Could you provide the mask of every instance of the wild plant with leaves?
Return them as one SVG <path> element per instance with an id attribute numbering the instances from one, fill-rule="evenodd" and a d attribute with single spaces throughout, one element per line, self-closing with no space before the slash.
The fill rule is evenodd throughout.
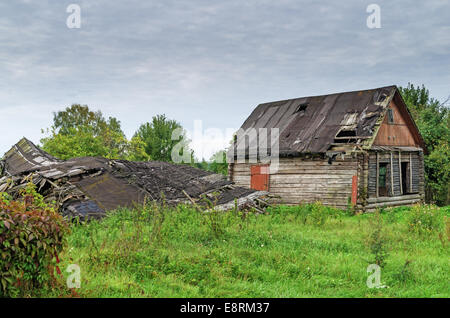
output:
<path id="1" fill-rule="evenodd" d="M 27 296 L 35 289 L 56 281 L 55 276 L 55 267 L 58 271 L 57 264 L 58 256 L 67 244 L 65 238 L 69 231 L 69 226 L 55 208 L 45 203 L 42 197 L 36 192 L 33 184 L 29 183 L 23 192 L 20 200 L 12 200 L 8 195 L 2 194 L 0 198 L 0 270 L 1 274 L 0 283 L 0 296 Z"/>

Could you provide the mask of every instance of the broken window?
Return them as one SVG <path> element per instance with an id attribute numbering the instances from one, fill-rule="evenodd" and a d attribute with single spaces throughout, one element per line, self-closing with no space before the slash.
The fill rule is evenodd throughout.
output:
<path id="1" fill-rule="evenodd" d="M 394 113 L 393 109 L 389 108 L 388 111 L 387 116 L 388 114 L 388 122 L 389 124 L 393 124 L 394 122 Z"/>

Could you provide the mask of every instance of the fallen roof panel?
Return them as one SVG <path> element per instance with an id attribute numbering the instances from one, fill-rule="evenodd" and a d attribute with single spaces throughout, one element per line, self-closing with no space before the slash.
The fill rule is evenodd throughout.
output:
<path id="1" fill-rule="evenodd" d="M 3 163 L 4 168 L 0 177 L 0 189 L 17 197 L 21 189 L 25 187 L 27 182 L 31 181 L 38 187 L 38 191 L 49 201 L 56 201 L 62 213 L 70 218 L 100 218 L 106 215 L 106 211 L 116 209 L 120 207 L 132 207 L 136 204 L 141 204 L 150 200 L 163 200 L 169 204 L 188 203 L 205 204 L 201 198 L 207 198 L 221 209 L 225 207 L 234 207 L 237 201 L 238 207 L 251 205 L 255 198 L 260 198 L 268 193 L 245 188 L 236 187 L 223 176 L 189 166 L 156 161 L 146 162 L 134 162 L 122 160 L 112 160 L 99 157 L 89 157 L 75 158 L 65 161 L 54 158 L 37 147 L 24 137 L 5 154 Z"/>

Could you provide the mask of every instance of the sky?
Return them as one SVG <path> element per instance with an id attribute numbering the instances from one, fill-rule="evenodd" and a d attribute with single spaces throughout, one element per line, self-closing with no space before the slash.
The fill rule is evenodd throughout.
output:
<path id="1" fill-rule="evenodd" d="M 44 135 L 41 130 L 52 125 L 53 112 L 61 110 L 75 103 L 86 104 L 93 110 L 101 110 L 105 117 L 112 116 L 118 118 L 127 137 L 131 138 L 137 128 L 158 113 L 180 122 L 196 138 L 191 145 L 198 157 L 209 158 L 213 152 L 225 148 L 233 131 L 237 130 L 257 105 L 264 102 L 392 85 L 406 86 L 408 82 L 418 85 L 424 84 L 430 91 L 431 96 L 443 101 L 450 95 L 450 0 L 409 1 L 359 1 L 229 0 L 149 1 L 75 0 L 0 0 L 0 156 L 24 136 L 37 143 Z M 367 6 L 373 3 L 380 7 L 380 28 L 368 28 L 366 20 L 373 12 L 367 12 Z M 66 21 L 73 12 L 66 10 L 71 3 L 80 7 L 80 28 L 69 28 Z M 193 134 L 194 125 L 200 133 Z"/>

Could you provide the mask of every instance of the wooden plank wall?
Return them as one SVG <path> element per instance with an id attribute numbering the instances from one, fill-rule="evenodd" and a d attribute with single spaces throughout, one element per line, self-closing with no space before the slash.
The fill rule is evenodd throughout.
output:
<path id="1" fill-rule="evenodd" d="M 392 153 L 392 166 L 391 163 L 391 152 L 379 152 L 378 154 L 380 163 L 387 163 L 387 178 L 386 178 L 389 196 L 397 196 L 402 195 L 401 189 L 400 162 L 409 162 L 411 157 L 412 187 L 409 193 L 424 193 L 424 177 L 423 156 L 423 152 L 402 152 L 399 159 L 399 154 L 397 150 Z M 368 196 L 372 198 L 377 196 L 376 191 L 377 163 L 376 152 L 370 152 L 369 157 L 368 170 Z M 393 177 L 391 174 L 391 165 L 393 168 Z M 392 178 L 394 182 L 392 186 L 391 182 Z M 393 186 L 393 194 L 391 188 Z"/>
<path id="2" fill-rule="evenodd" d="M 293 158 L 280 158 L 279 168 L 277 173 L 269 175 L 269 189 L 270 193 L 280 196 L 277 203 L 290 204 L 295 204 L 311 202 L 319 200 L 326 205 L 334 206 L 342 208 L 346 208 L 352 193 L 352 176 L 358 174 L 358 159 L 348 155 L 343 158 L 339 154 L 334 162 L 330 165 L 327 158 L 316 157 L 312 158 L 297 157 Z M 231 168 L 231 178 L 237 185 L 241 186 L 250 187 L 250 168 L 252 164 L 244 163 L 235 164 Z"/>

